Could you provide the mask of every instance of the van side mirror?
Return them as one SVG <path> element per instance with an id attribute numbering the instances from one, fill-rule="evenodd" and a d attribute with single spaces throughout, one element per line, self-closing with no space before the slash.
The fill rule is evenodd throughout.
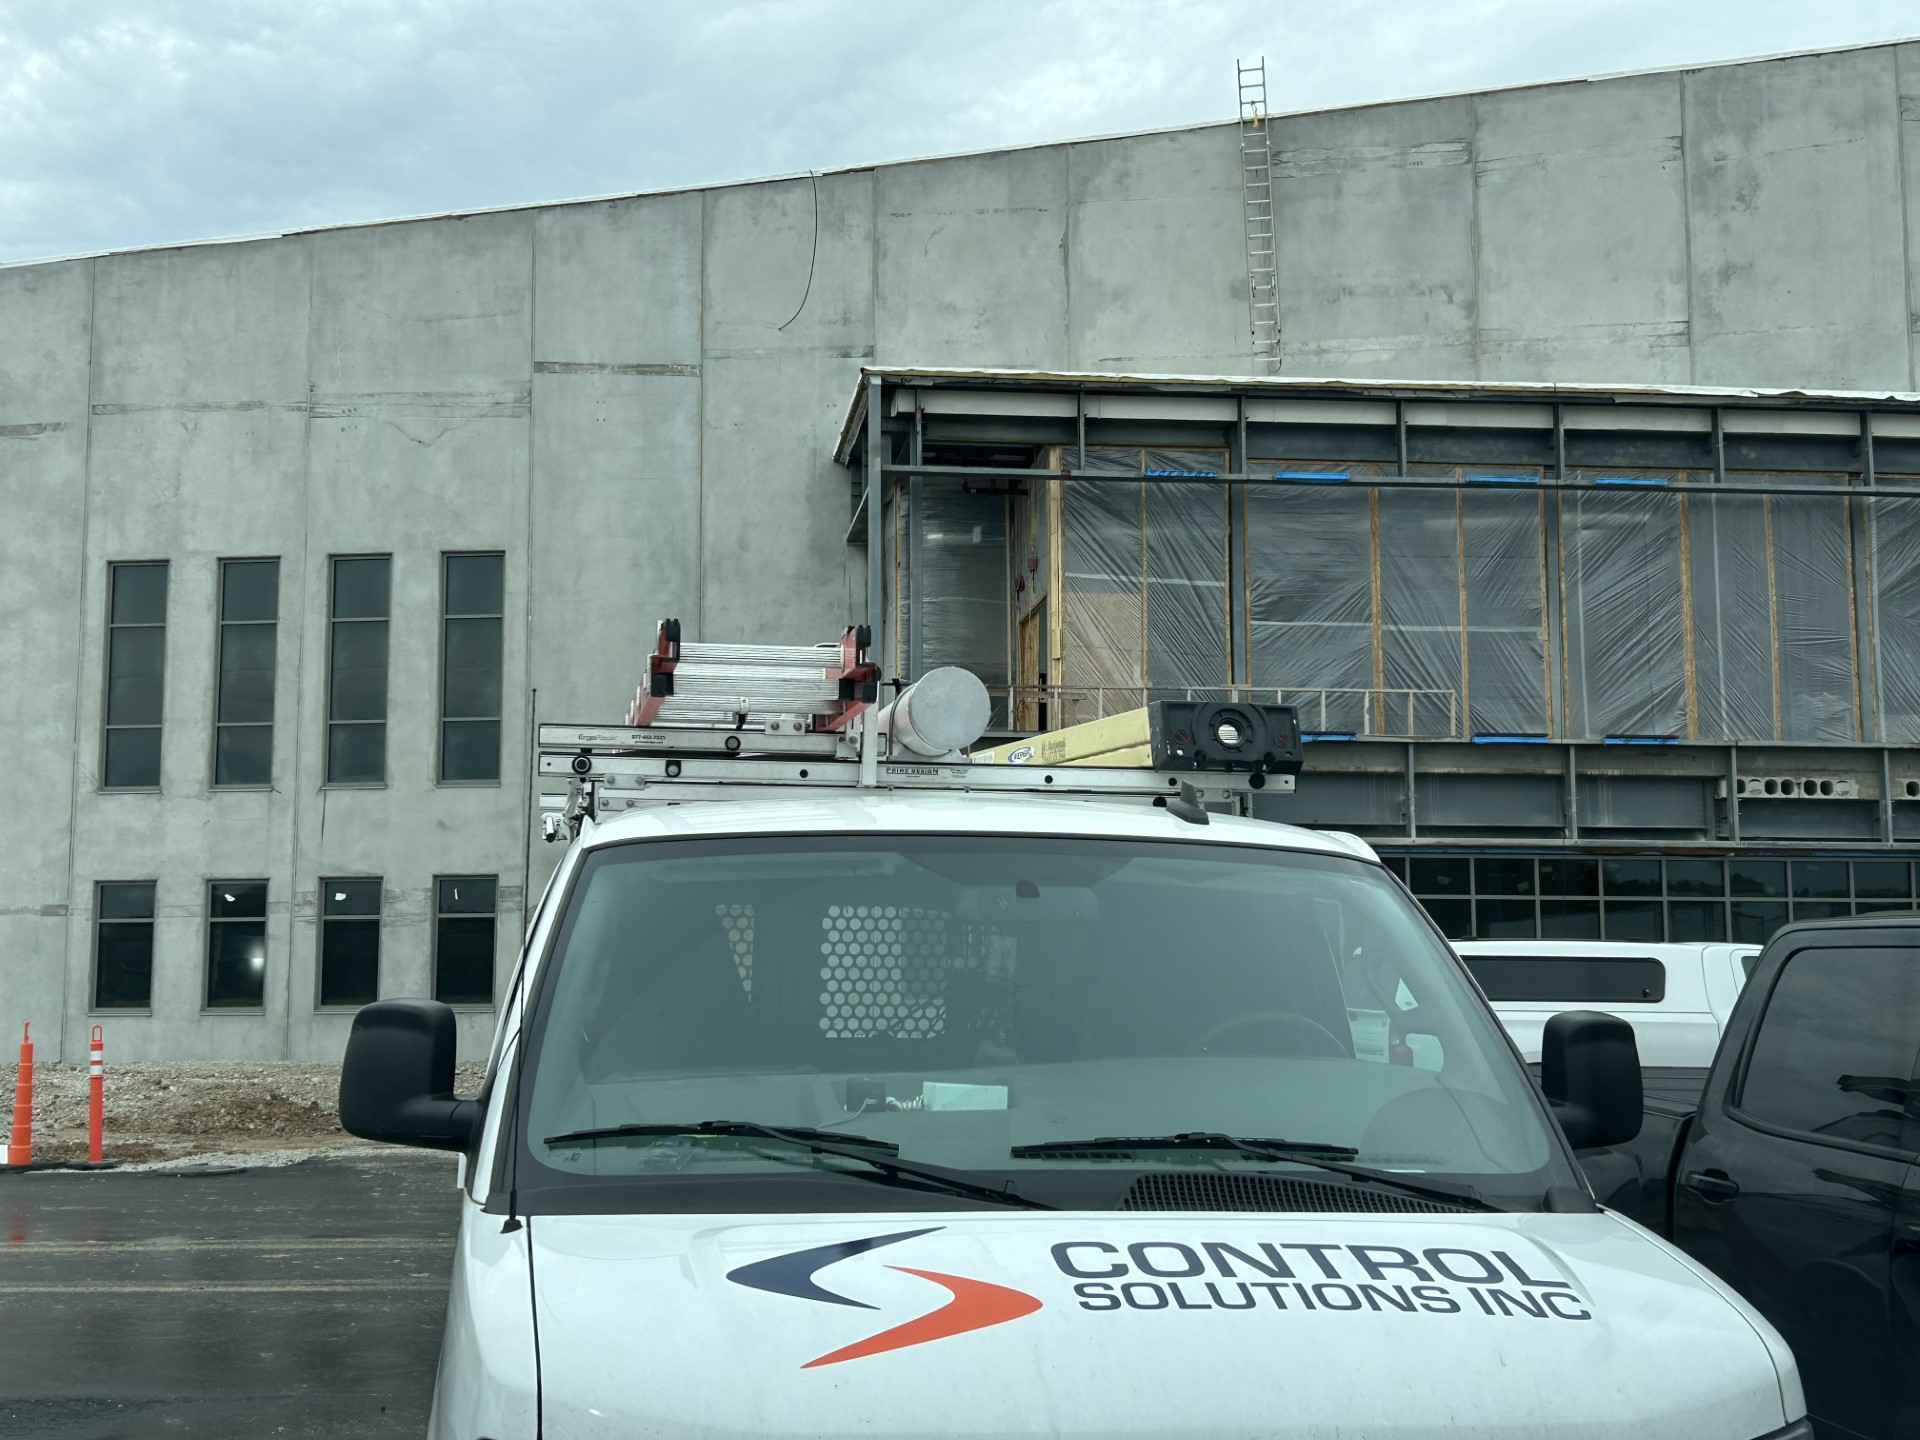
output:
<path id="1" fill-rule="evenodd" d="M 1642 1077 L 1633 1026 L 1618 1017 L 1595 1011 L 1570 1011 L 1552 1016 L 1544 1026 L 1541 1056 L 1541 1085 L 1571 1146 L 1577 1150 L 1622 1144 L 1638 1136 L 1643 1120 Z"/>
<path id="2" fill-rule="evenodd" d="M 477 1136 L 481 1112 L 477 1099 L 453 1094 L 457 1021 L 449 1005 L 421 999 L 395 999 L 366 1005 L 355 1015 L 342 1070 L 339 1097 L 340 1122 L 348 1132 L 367 1140 L 465 1152 Z"/>

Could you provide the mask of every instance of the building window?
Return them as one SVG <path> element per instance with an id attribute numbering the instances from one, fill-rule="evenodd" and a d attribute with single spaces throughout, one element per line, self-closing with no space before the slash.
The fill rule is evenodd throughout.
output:
<path id="1" fill-rule="evenodd" d="M 112 789 L 155 789 L 160 785 L 168 565 L 163 561 L 110 565 L 110 605 L 107 654 L 107 685 L 104 710 L 103 788 Z"/>
<path id="2" fill-rule="evenodd" d="M 500 729 L 502 705 L 503 554 L 445 554 L 443 576 L 440 778 L 442 782 L 497 782 L 500 776 Z"/>
<path id="3" fill-rule="evenodd" d="M 267 881 L 215 881 L 209 886 L 207 961 L 207 1008 L 259 1009 L 263 1006 L 266 953 Z"/>
<path id="4" fill-rule="evenodd" d="M 326 779 L 328 784 L 381 784 L 386 780 L 386 729 L 391 557 L 336 557 L 332 563 L 331 623 L 328 691 L 328 744 Z"/>
<path id="5" fill-rule="evenodd" d="M 379 879 L 322 879 L 319 981 L 319 1004 L 324 1007 L 365 1005 L 377 999 L 380 940 L 381 883 Z"/>
<path id="6" fill-rule="evenodd" d="M 214 773 L 215 786 L 265 786 L 271 783 L 279 582 L 278 560 L 229 560 L 221 563 Z"/>
<path id="7" fill-rule="evenodd" d="M 449 1004 L 492 1004 L 493 990 L 497 879 L 490 876 L 445 876 L 436 879 L 436 909 L 434 951 L 434 998 Z"/>
<path id="8" fill-rule="evenodd" d="M 150 1009 L 153 960 L 155 882 L 101 882 L 97 887 L 93 1010 L 127 1009 L 140 1010 Z"/>
<path id="9" fill-rule="evenodd" d="M 1648 943 L 1764 943 L 1777 928 L 1790 922 L 1915 908 L 1915 867 L 1905 859 L 1630 856 L 1423 855 L 1416 853 L 1383 857 L 1450 939 L 1586 939 Z"/>

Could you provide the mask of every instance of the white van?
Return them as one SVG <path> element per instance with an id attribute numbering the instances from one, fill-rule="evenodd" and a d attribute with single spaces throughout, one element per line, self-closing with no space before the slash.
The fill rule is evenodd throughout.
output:
<path id="1" fill-rule="evenodd" d="M 1147 714 L 1149 766 L 974 765 L 962 751 L 988 718 L 986 690 L 969 676 L 972 719 L 947 735 L 932 672 L 886 708 L 800 729 L 781 716 L 744 739 L 745 713 L 708 732 L 648 726 L 651 700 L 697 696 L 668 627 L 626 730 L 542 725 L 541 774 L 575 777 L 550 834 L 572 841 L 539 907 L 502 1008 L 484 1092 L 454 1095 L 454 1014 L 430 1000 L 380 1001 L 357 1014 L 341 1080 L 341 1121 L 357 1136 L 460 1151 L 465 1190 L 430 1434 L 437 1440 L 625 1440 L 630 1437 L 958 1440 L 1251 1440 L 1255 1437 L 1807 1440 L 1806 1407 L 1793 1354 L 1759 1314 L 1679 1250 L 1596 1204 L 1573 1148 L 1623 1143 L 1640 1129 L 1639 1064 L 1630 1027 L 1603 1013 L 1564 1014 L 1546 1028 L 1546 1085 L 1535 1085 L 1443 937 L 1363 841 L 1208 811 L 1299 770 L 1293 712 L 1228 702 L 1161 702 Z M 714 684 L 728 712 L 748 710 L 745 657 Z"/>
<path id="2" fill-rule="evenodd" d="M 616 1437 L 1378 1437 L 1803 1438 L 1804 1401 L 1791 1352 L 1746 1303 L 1675 1248 L 1596 1206 L 1564 1137 L 1440 936 L 1363 844 L 1252 820 L 1183 821 L 1165 809 L 1048 800 L 871 795 L 684 804 L 590 824 L 562 862 L 516 975 L 484 1095 L 451 1095 L 453 1015 L 430 1001 L 382 1001 L 359 1014 L 342 1086 L 342 1116 L 358 1134 L 463 1150 L 469 1162 L 431 1433 L 435 1440 L 612 1440 Z M 1601 1140 L 1573 1096 L 1562 1124 Z"/>
<path id="3" fill-rule="evenodd" d="M 1615 1014 L 1632 1024 L 1642 1063 L 1651 1068 L 1706 1069 L 1711 1063 L 1735 1000 L 1760 952 L 1759 946 L 1724 944 L 1645 944 L 1613 941 L 1479 940 L 1452 942 L 1504 1026 L 1530 1063 L 1539 1061 L 1543 1027 L 1553 1015 L 1575 1008 Z"/>

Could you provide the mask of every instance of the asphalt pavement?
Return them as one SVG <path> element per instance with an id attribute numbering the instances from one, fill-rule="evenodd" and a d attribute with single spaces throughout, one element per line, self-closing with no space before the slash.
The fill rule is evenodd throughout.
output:
<path id="1" fill-rule="evenodd" d="M 0 1175 L 0 1434 L 11 1440 L 144 1440 L 148 1437 L 418 1437 L 425 1431 L 440 1341 L 457 1211 L 453 1158 L 429 1153 L 370 1149 L 283 1166 L 84 1174 L 56 1172 Z"/>

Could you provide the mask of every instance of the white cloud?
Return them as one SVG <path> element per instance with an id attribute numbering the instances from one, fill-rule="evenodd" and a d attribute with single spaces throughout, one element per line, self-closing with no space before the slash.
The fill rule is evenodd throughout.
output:
<path id="1" fill-rule="evenodd" d="M 876 4 L 868 0 L 716 0 L 678 5 L 581 0 L 556 7 L 477 0 L 320 0 L 269 4 L 254 0 L 0 0 L 0 261 L 427 212 L 712 182 L 1232 117 L 1234 58 L 1266 55 L 1273 108 L 1300 109 L 1892 38 L 1919 27 L 1906 0 L 1811 8 L 1796 0 L 1715 0 L 1681 8 L 1656 0 L 1405 0 L 1284 6 L 1269 0 L 986 0 Z"/>

